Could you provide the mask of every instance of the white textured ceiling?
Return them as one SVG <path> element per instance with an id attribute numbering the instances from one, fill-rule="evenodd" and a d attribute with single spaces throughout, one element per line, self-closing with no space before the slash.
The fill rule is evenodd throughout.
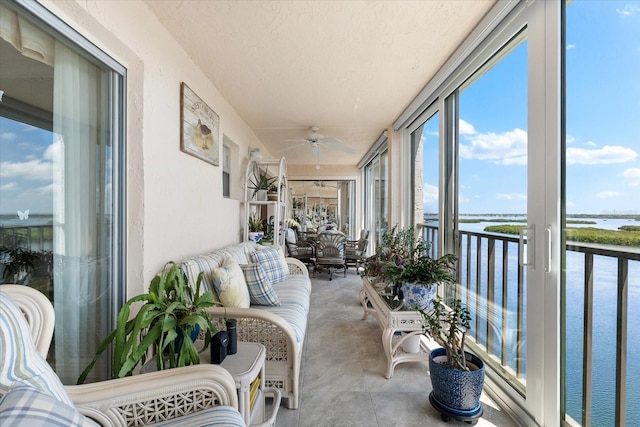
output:
<path id="1" fill-rule="evenodd" d="M 310 126 L 319 126 L 324 137 L 335 137 L 356 151 L 352 154 L 325 150 L 320 159 L 321 164 L 355 165 L 381 134 L 402 112 L 494 4 L 494 0 L 359 1 L 199 1 L 147 0 L 148 6 L 202 69 L 275 157 L 279 151 L 293 144 L 284 140 L 305 138 Z M 313 164 L 312 150 L 305 146 L 285 152 L 289 164 Z"/>

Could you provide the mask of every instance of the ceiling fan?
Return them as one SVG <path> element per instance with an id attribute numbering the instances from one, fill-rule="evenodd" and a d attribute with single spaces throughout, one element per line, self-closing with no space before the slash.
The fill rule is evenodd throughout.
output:
<path id="1" fill-rule="evenodd" d="M 295 139 L 283 140 L 287 142 L 299 142 L 299 144 L 293 145 L 279 151 L 279 153 L 285 152 L 303 146 L 310 146 L 312 150 L 312 156 L 317 160 L 316 169 L 319 169 L 319 160 L 321 153 L 321 147 L 338 150 L 343 152 L 350 153 L 356 152 L 352 148 L 345 146 L 339 139 L 331 137 L 326 137 L 319 132 L 319 127 L 312 126 L 305 139 Z"/>

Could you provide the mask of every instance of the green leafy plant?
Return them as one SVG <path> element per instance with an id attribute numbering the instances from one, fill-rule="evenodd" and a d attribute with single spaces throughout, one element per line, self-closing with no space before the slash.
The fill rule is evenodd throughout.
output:
<path id="1" fill-rule="evenodd" d="M 451 307 L 444 304 L 441 297 L 438 296 L 432 300 L 434 308 L 428 311 L 423 310 L 419 310 L 424 320 L 423 327 L 423 333 L 431 337 L 446 350 L 447 359 L 444 364 L 450 368 L 467 371 L 471 370 L 467 365 L 467 360 L 464 356 L 464 350 L 466 334 L 470 326 L 471 317 L 468 309 L 462 303 L 460 299 L 455 299 Z"/>
<path id="2" fill-rule="evenodd" d="M 395 226 L 383 234 L 381 243 L 378 247 L 375 254 L 365 259 L 363 263 L 364 268 L 363 275 L 370 277 L 376 277 L 384 280 L 388 283 L 402 284 L 407 282 L 423 284 L 429 286 L 435 283 L 453 283 L 455 279 L 455 263 L 457 259 L 455 255 L 447 254 L 435 260 L 428 255 L 430 244 L 421 238 L 416 236 L 413 228 L 400 229 Z"/>
<path id="3" fill-rule="evenodd" d="M 269 190 L 270 186 L 275 184 L 276 180 L 276 177 L 269 177 L 267 169 L 263 171 L 257 167 L 253 172 L 253 176 L 249 180 L 250 184 L 249 188 L 253 190 L 252 197 L 255 197 L 259 190 Z M 277 192 L 277 186 L 275 190 Z"/>
<path id="4" fill-rule="evenodd" d="M 265 226 L 264 221 L 263 219 L 259 218 L 258 218 L 256 213 L 252 213 L 249 215 L 248 222 L 248 226 L 249 232 L 256 232 L 263 231 Z"/>
<path id="5" fill-rule="evenodd" d="M 200 352 L 208 348 L 212 335 L 218 330 L 208 316 L 207 308 L 216 305 L 213 294 L 209 292 L 201 292 L 202 272 L 197 278 L 195 291 L 190 287 L 185 273 L 173 262 L 168 262 L 160 273 L 151 281 L 148 293 L 136 296 L 128 300 L 118 313 L 116 327 L 99 346 L 93 359 L 78 379 L 78 384 L 83 384 L 100 355 L 113 343 L 113 355 L 112 378 L 130 376 L 137 365 L 146 361 L 147 353 L 154 345 L 158 355 L 156 361 L 158 370 L 195 364 L 199 364 L 199 353 L 194 342 L 188 338 L 199 333 L 204 334 L 204 345 Z M 139 303 L 143 303 L 137 314 L 130 319 L 131 307 Z"/>

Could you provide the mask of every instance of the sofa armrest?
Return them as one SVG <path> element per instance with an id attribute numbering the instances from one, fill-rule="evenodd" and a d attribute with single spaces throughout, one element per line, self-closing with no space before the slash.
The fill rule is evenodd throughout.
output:
<path id="1" fill-rule="evenodd" d="M 263 344 L 267 348 L 266 360 L 294 361 L 299 350 L 295 332 L 289 323 L 281 317 L 268 311 L 250 308 L 226 307 L 212 307 L 207 309 L 211 317 L 219 319 L 219 328 L 223 328 L 225 318 L 233 318 L 237 320 L 237 340 L 244 342 L 255 342 Z"/>
<path id="2" fill-rule="evenodd" d="M 152 424 L 194 413 L 217 406 L 230 406 L 238 410 L 238 399 L 234 379 L 228 371 L 217 365 L 203 364 L 165 370 L 88 384 L 65 387 L 80 412 L 103 425 L 115 426 L 144 425 Z"/>
<path id="3" fill-rule="evenodd" d="M 292 275 L 304 275 L 308 277 L 309 273 L 307 268 L 305 264 L 299 260 L 295 258 L 290 257 L 286 257 L 286 262 Z"/>

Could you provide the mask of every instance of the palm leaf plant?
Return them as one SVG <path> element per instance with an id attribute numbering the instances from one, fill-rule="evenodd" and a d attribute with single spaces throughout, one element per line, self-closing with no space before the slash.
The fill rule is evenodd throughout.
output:
<path id="1" fill-rule="evenodd" d="M 253 190 L 252 197 L 255 197 L 259 190 L 269 190 L 270 187 L 276 183 L 277 179 L 276 177 L 268 177 L 268 170 L 262 170 L 257 167 L 253 172 L 253 176 L 249 178 L 250 184 L 249 188 Z M 275 187 L 277 192 L 277 185 L 276 187 Z"/>
<path id="2" fill-rule="evenodd" d="M 109 346 L 113 344 L 112 379 L 131 375 L 139 363 L 145 364 L 149 350 L 155 349 L 158 354 L 156 361 L 157 370 L 185 366 L 199 363 L 199 353 L 207 349 L 213 335 L 217 330 L 208 315 L 207 308 L 216 305 L 213 294 L 209 291 L 201 293 L 202 273 L 197 278 L 195 291 L 189 286 L 186 274 L 173 262 L 168 262 L 150 284 L 148 293 L 136 296 L 128 300 L 118 313 L 116 327 L 99 346 L 93 359 L 77 380 L 79 385 L 83 383 L 101 355 Z M 204 346 L 198 351 L 194 341 L 200 332 L 204 334 Z M 143 303 L 136 315 L 130 319 L 132 306 Z"/>

